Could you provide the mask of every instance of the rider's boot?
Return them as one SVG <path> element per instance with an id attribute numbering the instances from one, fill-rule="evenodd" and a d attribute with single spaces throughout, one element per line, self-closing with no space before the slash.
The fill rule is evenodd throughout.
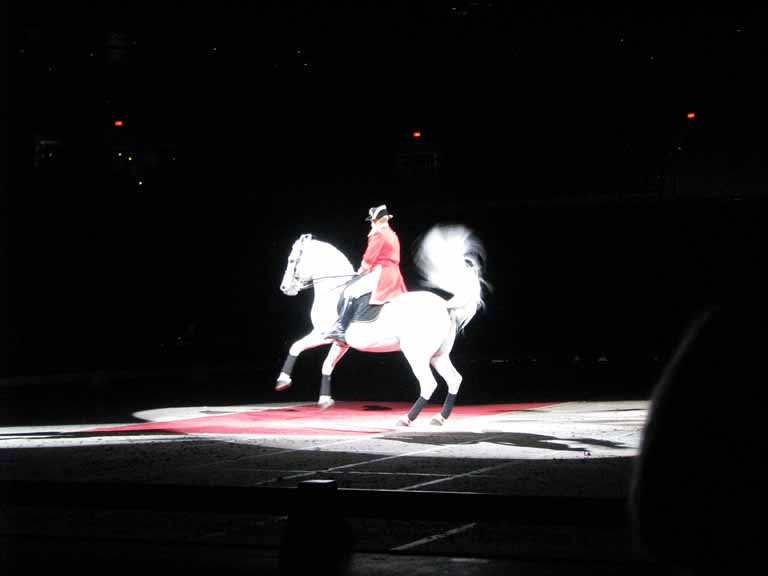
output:
<path id="1" fill-rule="evenodd" d="M 351 305 L 353 298 L 346 298 L 343 303 L 341 312 L 339 313 L 339 317 L 335 325 L 330 331 L 323 333 L 323 336 L 328 339 L 338 340 L 342 342 L 346 342 L 345 337 L 346 330 L 351 320 L 353 309 Z"/>

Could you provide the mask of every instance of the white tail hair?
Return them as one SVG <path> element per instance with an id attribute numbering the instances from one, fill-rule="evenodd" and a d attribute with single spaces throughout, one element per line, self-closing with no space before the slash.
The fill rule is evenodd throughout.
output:
<path id="1" fill-rule="evenodd" d="M 452 298 L 445 303 L 456 322 L 457 331 L 461 332 L 474 316 L 478 310 L 484 308 L 483 287 L 491 286 L 482 278 L 482 265 L 485 259 L 485 250 L 479 239 L 465 226 L 456 224 L 446 225 L 439 224 L 432 227 L 424 236 L 417 245 L 414 258 L 418 270 L 424 279 L 424 285 L 452 294 Z"/>

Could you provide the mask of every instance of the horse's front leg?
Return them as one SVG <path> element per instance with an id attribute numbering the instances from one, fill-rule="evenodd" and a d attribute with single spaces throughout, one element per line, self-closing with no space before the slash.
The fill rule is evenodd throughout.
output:
<path id="1" fill-rule="evenodd" d="M 342 346 L 334 342 L 322 366 L 321 373 L 322 374 L 321 381 L 320 394 L 318 404 L 323 411 L 333 406 L 334 402 L 331 395 L 331 374 L 336 365 L 349 349 L 349 346 Z"/>
<path id="2" fill-rule="evenodd" d="M 282 391 L 290 387 L 292 382 L 291 374 L 298 356 L 305 350 L 331 343 L 331 340 L 326 339 L 319 331 L 314 330 L 307 335 L 293 343 L 289 350 L 289 353 L 282 367 L 276 383 L 275 390 Z"/>

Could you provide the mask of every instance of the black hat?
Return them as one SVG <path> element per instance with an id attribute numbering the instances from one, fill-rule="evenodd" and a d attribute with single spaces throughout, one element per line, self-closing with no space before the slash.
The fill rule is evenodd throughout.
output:
<path id="1" fill-rule="evenodd" d="M 382 205 L 370 208 L 368 216 L 366 219 L 366 221 L 378 220 L 384 218 L 392 218 L 394 214 L 390 214 L 387 209 L 386 205 Z"/>

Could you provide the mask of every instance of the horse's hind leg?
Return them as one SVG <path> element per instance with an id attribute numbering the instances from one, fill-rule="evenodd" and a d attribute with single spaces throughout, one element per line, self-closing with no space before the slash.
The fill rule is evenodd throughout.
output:
<path id="1" fill-rule="evenodd" d="M 429 361 L 429 356 L 415 351 L 409 351 L 404 349 L 403 352 L 420 384 L 420 395 L 407 414 L 402 417 L 397 421 L 397 425 L 402 426 L 407 426 L 418 417 L 421 411 L 428 402 L 437 387 L 437 382 L 432 373 Z"/>
<path id="2" fill-rule="evenodd" d="M 318 404 L 322 410 L 330 408 L 334 403 L 331 394 L 331 375 L 336 365 L 350 348 L 347 346 L 341 346 L 334 342 L 321 368 L 321 381 L 320 394 Z"/>
<path id="3" fill-rule="evenodd" d="M 430 423 L 434 425 L 442 425 L 450 415 L 454 405 L 462 380 L 462 376 L 453 365 L 448 354 L 446 353 L 441 355 L 433 357 L 431 362 L 435 369 L 446 382 L 448 390 L 441 412 L 432 419 Z"/>

